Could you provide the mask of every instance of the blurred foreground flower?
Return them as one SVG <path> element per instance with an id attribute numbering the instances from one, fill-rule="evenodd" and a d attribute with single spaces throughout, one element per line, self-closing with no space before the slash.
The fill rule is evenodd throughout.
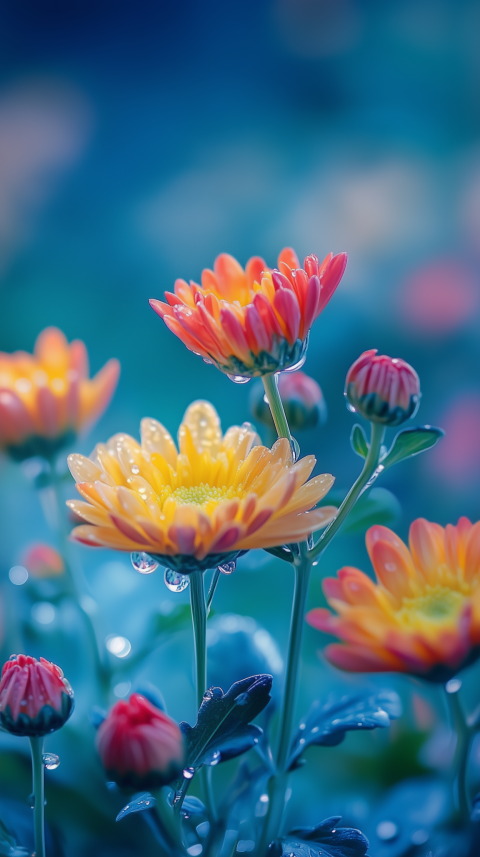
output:
<path id="1" fill-rule="evenodd" d="M 293 463 L 289 441 L 281 439 L 270 449 L 254 445 L 259 439 L 250 425 L 233 426 L 222 436 L 219 418 L 211 403 L 198 400 L 188 408 L 179 431 L 180 455 L 168 431 L 156 420 L 145 418 L 141 425 L 141 445 L 128 435 L 117 434 L 105 445 L 98 445 L 91 459 L 75 454 L 69 456 L 68 463 L 80 493 L 88 502 L 68 501 L 69 508 L 90 523 L 73 529 L 72 537 L 88 545 L 107 547 L 125 551 L 145 551 L 165 565 L 173 566 L 185 573 L 210 568 L 234 559 L 240 551 L 305 540 L 310 533 L 323 527 L 336 515 L 335 507 L 324 507 L 308 512 L 326 494 L 334 479 L 326 473 L 306 482 L 316 462 L 312 455 Z"/>
<path id="2" fill-rule="evenodd" d="M 61 669 L 57 666 L 42 658 L 38 661 L 33 657 L 22 655 L 13 655 L 3 666 L 0 688 L 0 723 L 8 732 L 21 736 L 42 736 L 60 729 L 71 715 L 74 705 L 74 697 L 73 692 Z"/>
<path id="3" fill-rule="evenodd" d="M 45 578 L 57 576 L 63 573 L 65 569 L 64 561 L 60 554 L 55 549 L 44 543 L 37 543 L 28 549 L 23 558 L 23 564 L 30 574 L 36 578 Z"/>
<path id="4" fill-rule="evenodd" d="M 180 338 L 189 349 L 234 378 L 266 375 L 301 363 L 305 357 L 308 333 L 314 321 L 325 307 L 340 282 L 346 266 L 346 253 L 329 254 L 321 264 L 315 255 L 306 256 L 303 270 L 293 249 L 286 248 L 279 254 L 278 269 L 271 271 L 261 257 L 251 257 L 244 270 L 232 256 L 223 253 L 215 260 L 214 271 L 206 269 L 202 272 L 202 286 L 179 279 L 175 284 L 175 293 L 165 292 L 167 303 L 152 299 L 150 303 L 172 332 Z"/>
<path id="5" fill-rule="evenodd" d="M 0 448 L 5 448 L 14 459 L 21 460 L 36 455 L 49 459 L 63 446 L 71 442 L 79 432 L 91 426 L 105 410 L 114 392 L 119 376 L 119 362 L 114 359 L 110 360 L 92 380 L 88 376 L 88 357 L 84 343 L 77 339 L 69 345 L 63 333 L 55 327 L 44 329 L 37 339 L 33 355 L 20 351 L 12 354 L 0 353 Z"/>
<path id="6" fill-rule="evenodd" d="M 374 526 L 368 530 L 366 538 L 367 548 L 378 580 L 377 584 L 356 568 L 347 567 L 340 570 L 337 577 L 324 580 L 324 589 L 328 602 L 339 615 L 334 615 L 322 608 L 311 610 L 307 617 L 308 622 L 318 629 L 339 636 L 345 644 L 330 644 L 326 650 L 327 658 L 337 667 L 356 672 L 371 672 L 395 671 L 416 674 L 435 681 L 444 682 L 477 658 L 480 652 L 480 522 L 473 525 L 465 518 L 461 518 L 456 526 L 449 525 L 445 528 L 418 518 L 410 527 L 409 540 L 410 549 L 390 530 L 382 526 Z"/>
<path id="7" fill-rule="evenodd" d="M 363 353 L 352 365 L 347 374 L 345 392 L 351 410 L 359 412 L 367 420 L 389 426 L 398 426 L 416 413 L 420 398 L 420 383 L 418 375 L 412 367 L 400 358 L 391 358 L 385 355 L 377 355 L 377 350 L 373 349 Z"/>
<path id="8" fill-rule="evenodd" d="M 316 381 L 302 371 L 297 371 L 293 373 L 280 373 L 278 380 L 278 389 L 281 397 L 287 420 L 292 431 L 314 428 L 326 422 L 326 404 L 320 387 Z M 273 430 L 274 424 L 269 405 L 265 398 L 265 388 L 260 380 L 253 385 L 250 397 L 250 405 L 253 417 Z"/>
<path id="9" fill-rule="evenodd" d="M 115 704 L 99 728 L 96 741 L 98 751 L 103 765 L 109 778 L 122 788 L 138 791 L 158 788 L 169 783 L 181 774 L 185 754 L 182 734 L 177 724 L 163 712 L 139 694 L 132 694 L 128 701 L 121 700 Z"/>

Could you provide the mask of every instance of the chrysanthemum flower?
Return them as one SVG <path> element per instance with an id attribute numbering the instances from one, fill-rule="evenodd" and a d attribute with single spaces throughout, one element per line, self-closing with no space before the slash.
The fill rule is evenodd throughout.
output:
<path id="1" fill-rule="evenodd" d="M 44 329 L 37 339 L 33 356 L 25 352 L 0 353 L 0 448 L 6 449 L 14 459 L 20 460 L 37 454 L 49 458 L 61 447 L 72 441 L 77 433 L 86 429 L 99 418 L 108 405 L 117 384 L 119 373 L 119 362 L 114 359 L 110 360 L 92 380 L 88 376 L 88 357 L 84 343 L 78 340 L 69 345 L 63 333 L 55 327 Z"/>
<path id="2" fill-rule="evenodd" d="M 132 694 L 128 701 L 122 700 L 116 703 L 100 726 L 97 735 L 96 743 L 99 754 L 108 776 L 121 787 L 136 791 L 148 789 L 156 789 L 171 782 L 181 773 L 185 753 L 183 737 L 179 727 L 171 718 L 139 694 Z"/>
<path id="3" fill-rule="evenodd" d="M 187 572 L 212 567 L 235 558 L 240 551 L 300 541 L 329 522 L 337 510 L 331 506 L 307 512 L 328 492 L 334 477 L 324 474 L 307 481 L 315 464 L 315 457 L 309 456 L 293 463 L 289 442 L 282 438 L 270 449 L 257 445 L 258 437 L 250 425 L 232 426 L 223 437 L 217 412 L 208 402 L 197 401 L 188 408 L 179 431 L 179 453 L 168 431 L 155 420 L 147 418 L 141 423 L 141 444 L 128 435 L 117 434 L 105 445 L 97 446 L 91 458 L 70 454 L 68 462 L 80 493 L 86 501 L 69 501 L 70 509 L 89 523 L 73 529 L 73 537 L 87 545 L 102 546 L 125 551 L 145 551 L 165 565 Z"/>
<path id="4" fill-rule="evenodd" d="M 307 617 L 309 623 L 320 630 L 334 634 L 344 640 L 343 644 L 330 644 L 326 650 L 327 658 L 336 666 L 353 672 L 394 671 L 415 674 L 437 681 L 446 681 L 460 669 L 475 660 L 480 653 L 480 521 L 473 526 L 467 518 L 461 518 L 457 525 L 440 526 L 422 519 L 415 520 L 410 527 L 409 541 L 410 549 L 390 530 L 382 526 L 374 526 L 367 532 L 366 544 L 377 578 L 377 584 L 356 568 L 347 567 L 339 570 L 338 577 L 324 580 L 324 591 L 337 616 L 322 608 L 311 610 Z"/>
<path id="5" fill-rule="evenodd" d="M 188 348 L 229 375 L 251 377 L 273 373 L 300 363 L 306 351 L 308 333 L 314 321 L 325 307 L 340 282 L 346 263 L 346 253 L 328 255 L 321 264 L 315 255 L 306 256 L 303 269 L 293 249 L 285 248 L 279 255 L 278 270 L 270 270 L 261 257 L 251 257 L 244 270 L 232 256 L 223 253 L 216 259 L 213 270 L 205 269 L 202 273 L 202 285 L 176 280 L 174 293 L 165 292 L 167 303 L 151 299 L 150 305 Z"/>
<path id="6" fill-rule="evenodd" d="M 57 730 L 67 721 L 73 711 L 74 703 L 73 691 L 59 667 L 42 658 L 38 661 L 33 657 L 22 655 L 14 655 L 4 664 L 0 684 L 0 722 L 4 729 L 18 736 L 41 736 Z"/>

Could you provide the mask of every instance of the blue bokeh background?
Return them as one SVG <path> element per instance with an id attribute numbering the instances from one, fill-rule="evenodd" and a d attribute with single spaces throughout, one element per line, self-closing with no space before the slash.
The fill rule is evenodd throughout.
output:
<path id="1" fill-rule="evenodd" d="M 53 324 L 86 343 L 94 372 L 113 355 L 122 361 L 121 382 L 110 409 L 76 451 L 89 453 L 94 444 L 121 430 L 136 435 L 141 417 L 156 416 L 174 433 L 193 398 L 208 398 L 217 406 L 224 427 L 249 419 L 249 385 L 237 386 L 183 348 L 147 305 L 150 297 L 161 298 L 177 277 L 197 279 L 219 252 L 230 252 L 242 262 L 259 253 L 272 266 L 282 246 L 293 245 L 299 254 L 349 251 L 349 265 L 339 290 L 312 332 L 305 370 L 321 384 L 330 414 L 326 427 L 299 435 L 302 451 L 316 453 L 320 470 L 334 473 L 339 488 L 347 488 L 359 471 L 359 462 L 348 444 L 353 418 L 344 407 L 343 388 L 347 368 L 364 349 L 373 348 L 410 361 L 421 375 L 423 399 L 416 421 L 441 426 L 448 432 L 438 449 L 389 472 L 381 484 L 398 496 L 403 509 L 397 530 L 406 538 L 410 521 L 419 515 L 446 524 L 465 514 L 477 520 L 480 449 L 479 317 L 480 313 L 480 2 L 467 0 L 240 0 L 180 3 L 3 0 L 0 17 L 0 350 L 32 349 L 39 330 Z M 4 614 L 19 643 L 55 660 L 62 656 L 78 700 L 74 721 L 54 739 L 65 755 L 55 781 L 72 790 L 66 818 L 71 849 L 81 827 L 92 854 L 133 853 L 136 830 L 124 821 L 127 843 L 109 821 L 114 815 L 93 750 L 87 763 L 72 737 L 81 733 L 86 746 L 94 746 L 87 715 L 92 703 L 77 619 L 62 607 L 51 626 L 38 626 L 30 616 L 31 597 L 49 600 L 48 592 L 27 596 L 8 581 L 9 567 L 19 563 L 26 544 L 42 539 L 54 544 L 25 471 L 4 459 L 0 466 L 0 568 Z M 355 824 L 392 776 L 386 735 L 350 736 L 343 749 L 319 751 L 301 775 L 304 788 L 292 800 L 292 821 L 336 811 L 334 795 Z M 139 646 L 151 613 L 172 599 L 158 575 L 140 579 L 124 557 L 78 549 L 94 597 L 99 603 L 102 634 L 121 633 Z M 292 582 L 288 567 L 254 554 L 218 590 L 217 611 L 251 615 L 272 633 L 285 655 Z M 140 677 L 160 685 L 172 717 L 192 719 L 191 641 L 187 631 L 149 658 Z M 340 677 L 317 659 L 324 638 L 307 628 L 299 711 L 334 684 L 360 684 L 363 678 Z M 322 604 L 321 576 L 349 563 L 368 569 L 362 538 L 344 537 L 333 544 L 312 583 L 309 605 Z M 24 801 L 28 780 L 27 748 L 4 739 L 0 791 Z"/>

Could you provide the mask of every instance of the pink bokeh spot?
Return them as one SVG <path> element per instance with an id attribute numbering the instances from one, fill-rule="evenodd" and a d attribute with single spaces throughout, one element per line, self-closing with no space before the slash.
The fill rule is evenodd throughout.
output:
<path id="1" fill-rule="evenodd" d="M 400 292 L 400 308 L 403 318 L 412 327 L 425 333 L 442 334 L 454 331 L 463 326 L 478 308 L 480 301 L 480 285 L 467 267 L 453 259 L 439 259 L 410 273 Z"/>

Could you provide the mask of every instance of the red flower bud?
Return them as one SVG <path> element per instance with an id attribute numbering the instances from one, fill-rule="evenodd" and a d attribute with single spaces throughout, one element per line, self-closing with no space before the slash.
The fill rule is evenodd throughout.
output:
<path id="1" fill-rule="evenodd" d="M 313 428 L 326 422 L 326 404 L 320 387 L 316 381 L 302 371 L 283 372 L 279 375 L 278 386 L 289 425 L 293 431 Z M 265 399 L 265 390 L 262 382 L 257 382 L 252 388 L 250 400 L 250 405 L 253 417 L 273 429 L 274 426 L 269 406 Z"/>
<path id="2" fill-rule="evenodd" d="M 57 730 L 67 721 L 73 711 L 74 703 L 73 692 L 61 669 L 57 666 L 42 658 L 38 661 L 33 657 L 22 655 L 13 655 L 3 666 L 0 688 L 0 724 L 8 731 L 19 736 L 41 736 Z"/>
<path id="3" fill-rule="evenodd" d="M 418 408 L 421 393 L 419 377 L 413 368 L 403 360 L 382 355 L 377 356 L 377 350 L 373 349 L 363 353 L 353 364 L 347 374 L 345 390 L 350 409 L 361 413 L 367 420 L 390 426 L 399 425 L 414 415 Z"/>
<path id="4" fill-rule="evenodd" d="M 181 773 L 184 760 L 184 746 L 182 734 L 177 724 L 163 712 L 139 694 L 132 694 L 128 701 L 122 700 L 116 703 L 100 726 L 97 735 L 97 749 L 108 776 L 121 787 L 135 791 L 158 788 L 172 781 Z"/>

